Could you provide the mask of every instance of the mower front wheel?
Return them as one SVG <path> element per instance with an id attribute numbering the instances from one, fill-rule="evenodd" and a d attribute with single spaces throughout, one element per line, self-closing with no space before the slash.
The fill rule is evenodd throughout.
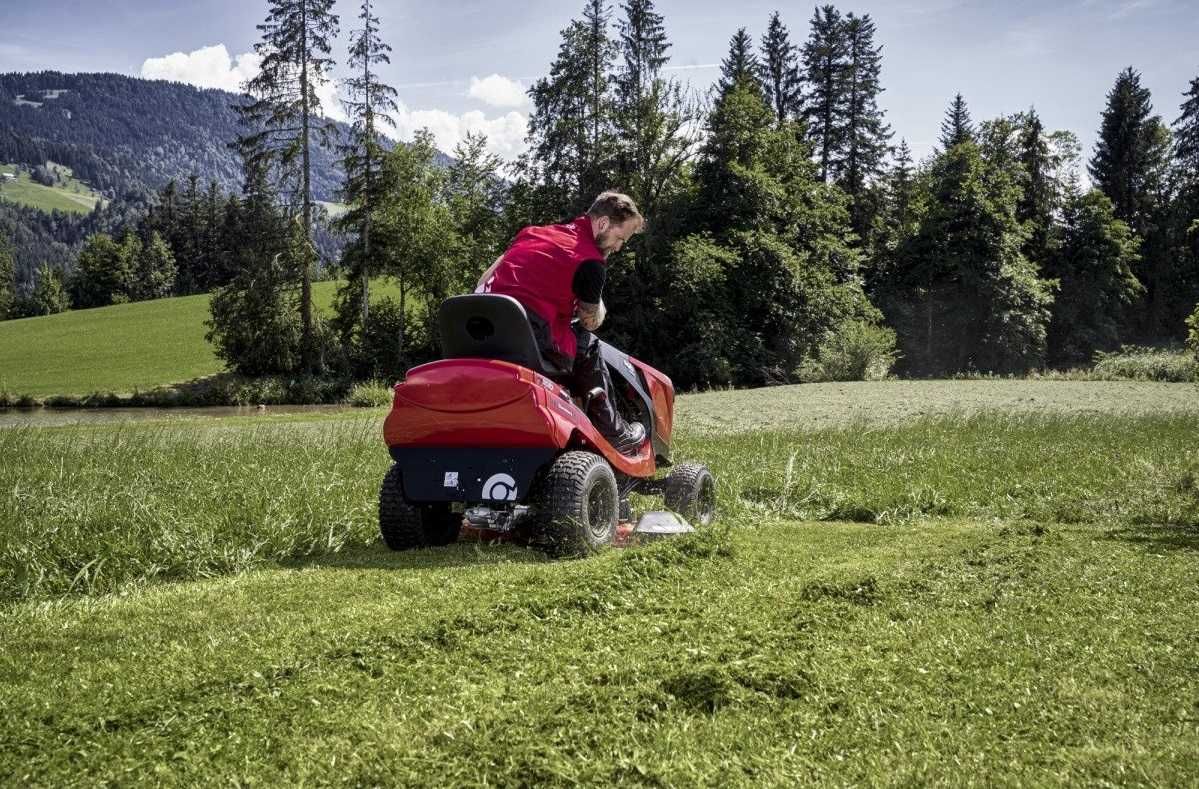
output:
<path id="1" fill-rule="evenodd" d="M 664 495 L 665 505 L 670 509 L 680 514 L 697 526 L 708 526 L 714 520 L 716 508 L 716 494 L 714 477 L 706 466 L 700 463 L 689 462 L 676 465 L 665 480 Z"/>
<path id="2" fill-rule="evenodd" d="M 539 525 L 537 540 L 549 555 L 556 557 L 589 555 L 611 544 L 615 538 L 619 508 L 619 492 L 614 473 L 608 463 L 599 455 L 583 451 L 571 451 L 563 454 L 554 461 L 541 481 L 535 498 Z"/>
<path id="3" fill-rule="evenodd" d="M 393 465 L 385 477 L 380 490 L 379 501 L 379 523 L 381 536 L 388 548 L 397 551 L 432 546 L 444 546 L 455 542 L 458 538 L 462 520 L 460 515 L 451 511 L 448 504 L 437 503 L 418 506 L 408 502 L 403 495 L 401 471 L 398 465 Z"/>

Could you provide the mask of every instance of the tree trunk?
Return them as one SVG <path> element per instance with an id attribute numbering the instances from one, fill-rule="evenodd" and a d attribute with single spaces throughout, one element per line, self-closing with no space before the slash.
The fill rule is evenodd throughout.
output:
<path id="1" fill-rule="evenodd" d="M 310 184 L 310 118 L 308 70 L 308 36 L 306 4 L 301 2 L 301 26 L 303 38 L 301 45 L 301 64 L 300 87 L 302 95 L 302 130 L 301 134 L 302 166 L 303 243 L 301 255 L 302 278 L 301 303 L 302 336 L 301 341 L 301 361 L 304 372 L 309 373 L 314 371 L 313 336 L 312 332 L 311 233 L 312 202 Z"/>

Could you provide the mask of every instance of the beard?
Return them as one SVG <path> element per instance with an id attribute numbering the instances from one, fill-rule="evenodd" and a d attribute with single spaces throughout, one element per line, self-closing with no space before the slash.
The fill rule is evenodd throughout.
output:
<path id="1" fill-rule="evenodd" d="M 601 231 L 594 239 L 596 246 L 603 255 L 605 259 L 612 253 L 614 245 L 612 243 L 614 235 L 611 230 Z"/>

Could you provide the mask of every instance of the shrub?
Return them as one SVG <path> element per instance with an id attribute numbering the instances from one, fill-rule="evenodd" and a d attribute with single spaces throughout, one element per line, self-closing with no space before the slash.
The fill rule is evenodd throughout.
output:
<path id="1" fill-rule="evenodd" d="M 887 376 L 898 357 L 896 349 L 896 334 L 892 329 L 861 320 L 849 320 L 841 323 L 832 331 L 828 332 L 818 348 L 816 356 L 807 360 L 797 373 L 801 381 L 812 382 L 879 380 Z"/>
<path id="2" fill-rule="evenodd" d="M 375 407 L 391 405 L 393 397 L 393 389 L 386 381 L 380 380 L 358 383 L 351 389 L 348 399 L 349 404 L 358 407 Z"/>
<path id="3" fill-rule="evenodd" d="M 1135 346 L 1123 346 L 1117 351 L 1109 353 L 1096 353 L 1093 371 L 1094 377 L 1100 380 L 1131 380 L 1173 382 L 1187 382 L 1199 380 L 1199 359 L 1176 348 L 1158 348 Z"/>

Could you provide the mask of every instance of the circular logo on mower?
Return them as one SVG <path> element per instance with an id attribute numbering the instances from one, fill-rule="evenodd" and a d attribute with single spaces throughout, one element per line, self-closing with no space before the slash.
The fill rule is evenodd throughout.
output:
<path id="1" fill-rule="evenodd" d="M 484 499 L 500 501 L 516 501 L 518 491 L 515 479 L 510 475 L 503 473 L 497 473 L 488 478 L 483 486 L 482 495 Z"/>

